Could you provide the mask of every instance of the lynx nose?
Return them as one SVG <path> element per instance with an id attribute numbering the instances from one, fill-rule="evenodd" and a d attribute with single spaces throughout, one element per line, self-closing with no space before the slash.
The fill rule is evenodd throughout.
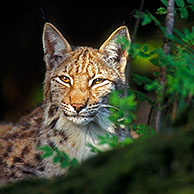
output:
<path id="1" fill-rule="evenodd" d="M 78 113 L 86 106 L 84 104 L 80 103 L 73 103 L 72 106 L 77 113 Z"/>

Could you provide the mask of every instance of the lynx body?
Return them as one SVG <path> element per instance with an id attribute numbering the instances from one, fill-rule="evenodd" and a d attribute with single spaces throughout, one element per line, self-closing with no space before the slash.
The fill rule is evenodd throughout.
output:
<path id="1" fill-rule="evenodd" d="M 99 49 L 95 49 L 88 47 L 79 47 L 72 49 L 68 42 L 52 24 L 46 23 L 44 27 L 43 38 L 44 57 L 47 69 L 44 84 L 44 100 L 42 105 L 29 114 L 20 119 L 15 125 L 0 125 L 0 184 L 4 184 L 10 182 L 21 179 L 34 176 L 41 177 L 51 177 L 66 173 L 67 169 L 61 169 L 59 165 L 52 162 L 52 158 L 41 159 L 41 151 L 36 147 L 46 145 L 55 146 L 60 150 L 65 152 L 72 158 L 77 158 L 79 162 L 93 155 L 87 145 L 88 143 L 97 146 L 98 136 L 108 133 L 113 134 L 119 134 L 119 132 L 108 119 L 109 112 L 108 97 L 112 90 L 123 87 L 125 80 L 124 72 L 127 61 L 127 51 L 123 50 L 121 44 L 117 43 L 117 37 L 121 36 L 130 41 L 127 28 L 123 26 L 114 31 Z"/>

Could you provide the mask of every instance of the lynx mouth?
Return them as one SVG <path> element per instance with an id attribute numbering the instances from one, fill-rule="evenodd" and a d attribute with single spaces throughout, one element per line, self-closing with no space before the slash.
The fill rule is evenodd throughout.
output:
<path id="1" fill-rule="evenodd" d="M 89 115 L 85 116 L 87 115 L 80 115 L 79 113 L 75 115 L 70 115 L 64 112 L 64 115 L 67 117 L 80 118 L 92 118 L 96 115 L 95 114 Z"/>
<path id="2" fill-rule="evenodd" d="M 81 114 L 74 115 L 70 115 L 64 112 L 65 117 L 70 121 L 77 125 L 82 125 L 82 126 L 86 125 L 91 122 L 94 118 L 95 116 L 94 114 L 90 115 L 79 115 Z"/>

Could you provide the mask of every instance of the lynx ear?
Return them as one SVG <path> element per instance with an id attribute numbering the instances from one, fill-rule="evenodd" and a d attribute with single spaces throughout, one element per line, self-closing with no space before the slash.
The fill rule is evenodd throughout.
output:
<path id="1" fill-rule="evenodd" d="M 104 56 L 105 60 L 117 69 L 122 73 L 124 73 L 125 67 L 127 63 L 128 51 L 127 51 L 129 47 L 130 43 L 130 36 L 128 30 L 126 26 L 121 26 L 113 32 L 110 36 L 102 45 L 99 50 Z M 123 48 L 123 44 L 118 41 L 118 37 L 122 38 L 123 37 L 128 41 L 127 48 Z"/>
<path id="2" fill-rule="evenodd" d="M 43 39 L 43 45 L 45 61 L 48 69 L 51 69 L 55 64 L 60 62 L 63 58 L 65 53 L 69 52 L 72 50 L 71 47 L 67 41 L 62 35 L 53 25 L 49 23 L 45 23 L 44 28 L 42 39 Z"/>

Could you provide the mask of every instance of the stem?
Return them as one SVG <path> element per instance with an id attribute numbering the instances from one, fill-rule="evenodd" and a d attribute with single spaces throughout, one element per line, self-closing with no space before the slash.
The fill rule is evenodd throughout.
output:
<path id="1" fill-rule="evenodd" d="M 149 127 L 151 123 L 151 118 L 153 111 L 153 106 L 151 106 L 148 117 L 147 124 Z"/>
<path id="2" fill-rule="evenodd" d="M 167 16 L 166 21 L 166 32 L 168 35 L 172 35 L 174 23 L 174 0 L 168 0 Z M 164 53 L 167 54 L 165 55 L 170 54 L 170 40 L 167 38 L 165 38 L 163 47 Z"/>
<path id="3" fill-rule="evenodd" d="M 162 86 L 162 92 L 161 90 L 162 97 L 161 101 L 158 105 L 158 110 L 156 116 L 156 130 L 159 131 L 161 127 L 163 114 L 161 114 L 165 111 L 163 111 L 164 99 L 165 90 L 166 80 L 166 67 L 164 66 L 160 68 L 160 76 L 159 81 Z M 166 33 L 169 35 L 171 35 L 173 31 L 174 19 L 174 0 L 168 0 L 167 14 L 166 21 Z M 165 55 L 171 54 L 170 53 L 170 41 L 166 36 L 164 40 L 163 48 Z"/>
<path id="4" fill-rule="evenodd" d="M 187 96 L 186 101 L 186 102 L 188 106 L 191 102 L 192 98 L 192 94 L 191 93 Z"/>
<path id="5" fill-rule="evenodd" d="M 140 9 L 138 17 L 135 24 L 133 33 L 132 38 L 131 44 L 133 44 L 136 37 L 137 32 L 139 25 L 142 15 L 143 6 L 144 4 L 144 0 L 141 0 Z M 125 75 L 126 73 L 126 82 L 124 90 L 124 96 L 127 96 L 128 94 L 128 85 L 130 78 L 130 66 L 132 59 L 130 58 L 128 62 L 128 64 L 126 68 Z M 129 136 L 129 126 L 126 126 L 125 132 L 126 130 L 126 135 Z"/>
<path id="6" fill-rule="evenodd" d="M 135 24 L 133 32 L 131 44 L 133 44 L 135 40 L 137 33 L 137 32 L 139 25 L 142 15 L 143 6 L 144 4 L 144 0 L 141 0 L 140 8 L 138 17 Z M 124 96 L 127 96 L 128 92 L 127 93 L 128 89 L 128 85 L 130 78 L 130 66 L 132 59 L 130 58 L 128 62 L 128 64 L 126 68 L 126 74 L 125 72 L 126 76 L 126 84 L 124 90 Z"/>
<path id="7" fill-rule="evenodd" d="M 178 104 L 178 96 L 176 95 L 174 99 L 172 110 L 172 120 L 173 122 L 176 117 L 177 108 Z"/>
<path id="8" fill-rule="evenodd" d="M 132 43 L 133 43 L 136 37 L 138 28 L 139 26 L 140 21 L 142 16 L 142 12 L 144 4 L 144 0 L 141 0 L 140 9 L 139 10 L 139 14 L 135 24 L 132 38 Z"/>

